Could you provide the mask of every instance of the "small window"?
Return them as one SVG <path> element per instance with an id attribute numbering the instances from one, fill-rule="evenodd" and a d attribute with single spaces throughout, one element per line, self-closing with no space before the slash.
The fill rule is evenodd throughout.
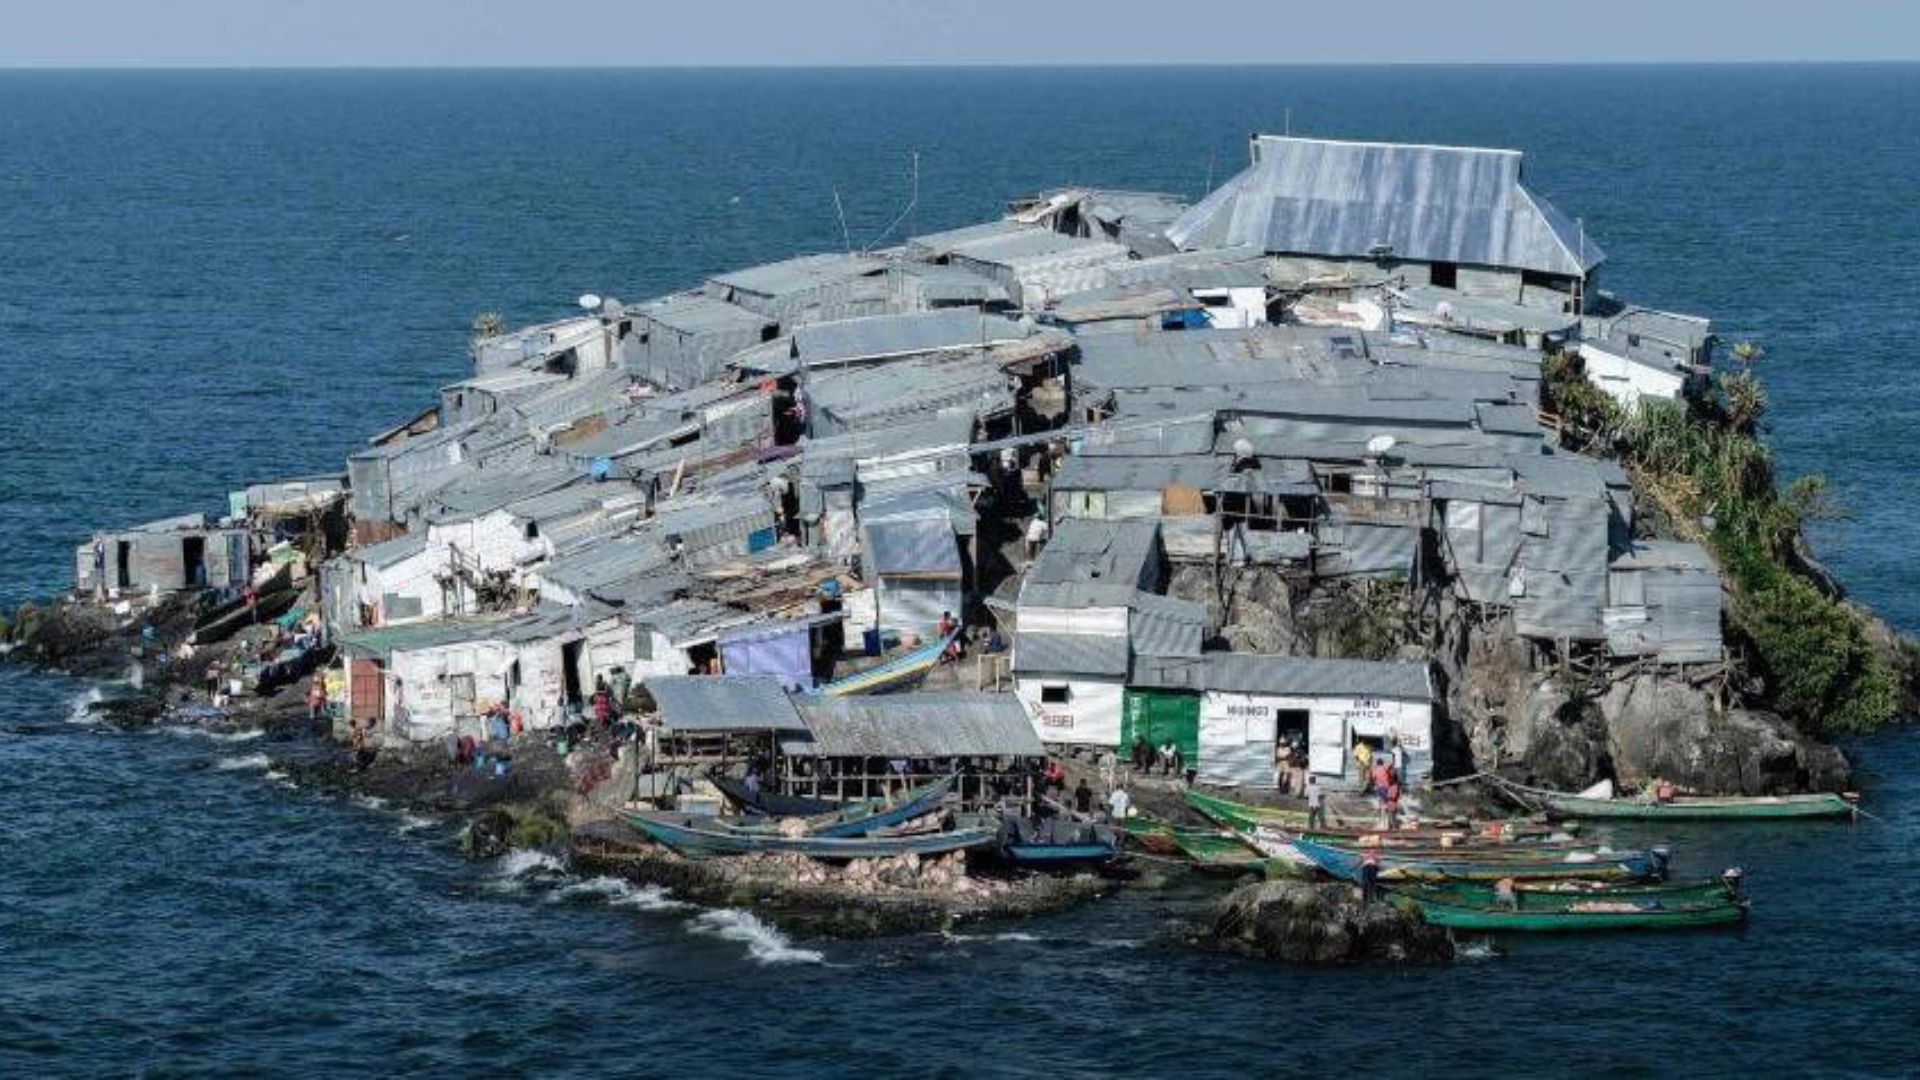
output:
<path id="1" fill-rule="evenodd" d="M 1430 282 L 1432 286 L 1451 289 L 1457 288 L 1457 265 L 1450 262 L 1434 262 L 1430 268 Z"/>
<path id="2" fill-rule="evenodd" d="M 539 538 L 539 528 L 536 521 L 528 521 L 525 526 L 524 531 L 524 535 L 525 539 L 531 541 Z"/>
<path id="3" fill-rule="evenodd" d="M 1041 700 L 1042 704 L 1061 705 L 1069 703 L 1071 699 L 1071 688 L 1064 684 L 1048 684 L 1041 687 Z"/>
<path id="4" fill-rule="evenodd" d="M 1327 490 L 1334 494 L 1351 494 L 1353 490 L 1353 478 L 1351 474 L 1341 473 L 1334 473 L 1327 477 L 1328 485 Z"/>
<path id="5" fill-rule="evenodd" d="M 778 325 L 769 325 L 762 328 L 760 339 L 762 343 L 770 342 L 776 339 L 779 335 L 779 329 Z"/>

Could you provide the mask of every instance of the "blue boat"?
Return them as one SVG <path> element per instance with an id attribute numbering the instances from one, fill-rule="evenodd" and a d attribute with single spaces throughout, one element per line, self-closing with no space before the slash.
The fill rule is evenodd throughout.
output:
<path id="1" fill-rule="evenodd" d="M 654 840 L 687 857 L 752 854 L 761 852 L 798 854 L 821 859 L 841 860 L 890 857 L 910 853 L 926 857 L 993 844 L 995 831 L 982 827 L 911 833 L 882 833 L 853 837 L 787 836 L 776 833 L 755 833 L 715 827 L 713 819 L 661 812 L 627 814 L 627 821 Z"/>
<path id="2" fill-rule="evenodd" d="M 956 631 L 938 640 L 922 646 L 877 666 L 821 686 L 810 692 L 812 696 L 842 696 L 852 694 L 882 693 L 903 687 L 925 677 L 939 662 L 958 635 Z"/>
<path id="3" fill-rule="evenodd" d="M 933 812 L 950 792 L 957 781 L 957 774 L 952 774 L 904 794 L 899 802 L 890 804 L 884 799 L 866 800 L 800 820 L 805 835 L 825 838 L 859 836 L 900 825 Z M 743 821 L 714 818 L 707 819 L 714 828 L 743 833 L 762 834 L 780 832 L 783 824 L 760 817 Z"/>
<path id="4" fill-rule="evenodd" d="M 1412 854 L 1377 848 L 1381 881 L 1461 880 L 1494 881 L 1506 878 L 1521 880 L 1583 879 L 1600 880 L 1650 880 L 1665 877 L 1668 858 L 1663 850 L 1609 852 L 1605 851 L 1582 851 L 1531 859 L 1518 858 L 1493 860 L 1453 859 L 1431 852 Z M 1269 833 L 1261 838 L 1264 851 L 1268 842 L 1287 849 L 1333 877 L 1358 883 L 1364 854 L 1358 850 L 1339 848 L 1296 836 Z"/>
<path id="5" fill-rule="evenodd" d="M 999 851 L 1005 859 L 1019 866 L 1036 869 L 1102 866 L 1114 861 L 1117 856 L 1116 845 L 1109 841 L 1091 841 L 1079 843 L 1012 843 L 1003 845 Z"/>
<path id="6" fill-rule="evenodd" d="M 1037 827 L 1032 822 L 1017 816 L 1003 815 L 998 853 L 1006 861 L 1018 866 L 1035 869 L 1076 868 L 1107 865 L 1119 856 L 1120 840 L 1114 830 L 1105 826 L 1056 818 L 1046 820 Z"/>

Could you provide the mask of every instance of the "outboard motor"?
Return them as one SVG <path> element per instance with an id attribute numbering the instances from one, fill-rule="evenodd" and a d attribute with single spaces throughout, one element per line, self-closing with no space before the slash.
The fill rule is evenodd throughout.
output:
<path id="1" fill-rule="evenodd" d="M 1654 861 L 1655 874 L 1658 879 L 1665 880 L 1668 876 L 1668 870 L 1672 853 L 1670 847 L 1663 845 L 1657 845 L 1650 849 L 1650 854 Z"/>
<path id="2" fill-rule="evenodd" d="M 1734 901 L 1744 901 L 1744 871 L 1740 868 L 1734 867 L 1723 870 L 1722 879 Z"/>

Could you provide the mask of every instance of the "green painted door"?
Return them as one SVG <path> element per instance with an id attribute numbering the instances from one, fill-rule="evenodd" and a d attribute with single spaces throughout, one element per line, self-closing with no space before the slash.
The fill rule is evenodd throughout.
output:
<path id="1" fill-rule="evenodd" d="M 1168 691 L 1128 689 L 1125 693 L 1120 753 L 1129 754 L 1136 735 L 1144 736 L 1149 746 L 1157 747 L 1170 740 L 1178 747 L 1187 766 L 1196 767 L 1199 762 L 1199 695 Z"/>

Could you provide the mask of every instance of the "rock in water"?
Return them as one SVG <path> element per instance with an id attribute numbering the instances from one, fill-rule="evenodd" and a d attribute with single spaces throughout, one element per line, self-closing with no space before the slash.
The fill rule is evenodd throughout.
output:
<path id="1" fill-rule="evenodd" d="M 1358 889 L 1348 885 L 1273 880 L 1244 886 L 1226 897 L 1215 910 L 1211 926 L 1197 939 L 1199 945 L 1293 963 L 1316 964 L 1392 963 L 1434 964 L 1453 960 L 1453 942 L 1445 930 L 1428 925 L 1418 913 L 1386 903 L 1363 904 Z"/>

